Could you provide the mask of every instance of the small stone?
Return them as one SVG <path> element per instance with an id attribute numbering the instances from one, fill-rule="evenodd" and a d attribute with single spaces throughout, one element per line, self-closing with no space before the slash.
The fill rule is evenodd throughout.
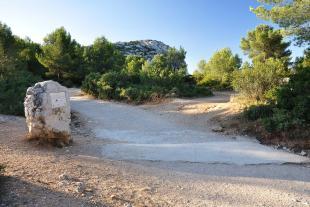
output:
<path id="1" fill-rule="evenodd" d="M 82 182 L 75 182 L 74 185 L 75 186 L 74 190 L 76 193 L 80 193 L 84 192 L 85 188 L 85 184 Z"/>
<path id="2" fill-rule="evenodd" d="M 65 180 L 58 182 L 58 186 L 61 187 L 63 187 L 69 185 L 69 182 Z"/>
<path id="3" fill-rule="evenodd" d="M 125 202 L 124 207 L 133 207 L 132 204 L 128 203 L 126 203 Z"/>
<path id="4" fill-rule="evenodd" d="M 306 152 L 302 150 L 300 153 L 301 156 L 306 156 L 308 154 Z"/>
<path id="5" fill-rule="evenodd" d="M 59 178 L 61 180 L 69 180 L 72 178 L 70 176 L 64 173 L 64 174 L 59 175 L 58 179 Z"/>
<path id="6" fill-rule="evenodd" d="M 213 127 L 212 130 L 214 132 L 223 132 L 224 131 L 223 127 L 219 126 L 215 127 Z"/>
<path id="7" fill-rule="evenodd" d="M 117 196 L 115 195 L 111 195 L 110 198 L 114 200 L 115 199 L 117 199 Z"/>

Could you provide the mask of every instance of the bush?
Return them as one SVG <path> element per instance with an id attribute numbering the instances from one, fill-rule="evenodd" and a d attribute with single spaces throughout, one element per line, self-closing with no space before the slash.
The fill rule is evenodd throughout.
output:
<path id="1" fill-rule="evenodd" d="M 245 117 L 250 120 L 256 120 L 261 119 L 263 125 L 267 131 L 272 132 L 287 132 L 290 130 L 298 128 L 303 129 L 309 128 L 310 122 L 310 70 L 306 68 L 304 70 L 299 70 L 296 74 L 292 75 L 289 82 L 281 87 L 274 93 L 276 97 L 275 96 L 276 104 L 274 105 L 267 105 L 251 106 L 244 111 Z"/>
<path id="2" fill-rule="evenodd" d="M 308 123 L 310 122 L 310 68 L 305 68 L 299 70 L 296 74 L 292 75 L 288 83 L 282 87 L 277 91 L 277 104 L 279 108 L 284 109 L 290 112 L 293 116 L 303 120 Z"/>
<path id="3" fill-rule="evenodd" d="M 23 104 L 26 93 L 27 88 L 31 86 L 40 80 L 38 77 L 33 76 L 30 72 L 24 71 L 16 71 L 16 72 L 0 77 L 0 113 L 4 114 L 17 115 L 24 115 L 24 106 Z"/>
<path id="4" fill-rule="evenodd" d="M 218 81 L 220 80 L 211 79 L 208 77 L 203 78 L 200 82 L 199 80 L 198 84 L 201 86 L 203 86 L 211 88 L 215 90 L 223 90 L 232 89 L 231 84 L 227 84 L 229 83 Z"/>
<path id="5" fill-rule="evenodd" d="M 244 116 L 248 119 L 254 121 L 260 119 L 266 118 L 272 116 L 273 114 L 273 107 L 269 105 L 252 105 L 244 110 Z"/>
<path id="6" fill-rule="evenodd" d="M 231 84 L 232 80 L 233 71 L 239 69 L 241 64 L 241 60 L 238 56 L 233 54 L 229 48 L 224 48 L 214 53 L 208 62 L 201 60 L 198 65 L 198 69 L 194 72 L 194 76 L 199 84 L 197 85 L 206 86 L 216 90 L 228 89 L 232 88 Z"/>
<path id="7" fill-rule="evenodd" d="M 282 85 L 284 79 L 288 74 L 287 69 L 282 61 L 270 58 L 264 62 L 255 62 L 253 66 L 246 65 L 240 70 L 234 72 L 233 85 L 234 89 L 240 92 L 243 96 L 252 101 L 257 102 L 265 102 L 269 100 L 276 99 L 273 96 L 275 90 Z"/>
<path id="8" fill-rule="evenodd" d="M 146 61 L 142 58 L 133 56 L 127 56 L 125 63 L 125 68 L 118 71 L 111 71 L 100 75 L 93 73 L 87 75 L 82 85 L 82 90 L 95 96 L 102 99 L 111 99 L 120 100 L 137 103 L 142 103 L 146 101 L 157 101 L 162 98 L 168 96 L 195 96 L 210 95 L 211 93 L 208 88 L 196 85 L 195 79 L 186 73 L 185 51 L 181 49 L 180 50 L 172 49 L 165 54 L 155 55 L 152 61 Z"/>
<path id="9" fill-rule="evenodd" d="M 179 91 L 177 95 L 181 97 L 198 97 L 207 96 L 211 96 L 212 94 L 211 90 L 207 87 L 203 86 L 189 85 L 183 85 L 179 87 Z"/>
<path id="10" fill-rule="evenodd" d="M 97 97 L 99 93 L 98 91 L 98 87 L 97 82 L 98 82 L 100 78 L 100 74 L 98 73 L 91 73 L 87 75 L 82 83 L 81 90 L 87 93 L 96 97 Z"/>

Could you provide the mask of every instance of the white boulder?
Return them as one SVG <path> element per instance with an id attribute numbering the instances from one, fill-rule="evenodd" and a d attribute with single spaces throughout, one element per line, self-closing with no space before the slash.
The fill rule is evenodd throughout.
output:
<path id="1" fill-rule="evenodd" d="M 71 120 L 70 115 L 70 105 L 69 94 L 67 88 L 54 81 L 46 81 L 37 83 L 32 87 L 28 87 L 24 103 L 25 111 L 25 115 L 28 128 L 28 138 L 30 139 L 37 138 L 46 139 L 50 141 L 56 141 L 56 143 L 61 143 L 68 144 L 71 140 L 70 124 Z"/>

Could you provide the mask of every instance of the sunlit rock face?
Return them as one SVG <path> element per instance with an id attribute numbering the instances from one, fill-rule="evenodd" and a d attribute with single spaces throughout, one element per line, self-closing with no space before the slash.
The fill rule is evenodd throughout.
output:
<path id="1" fill-rule="evenodd" d="M 70 122 L 71 122 L 70 113 L 70 105 L 69 94 L 67 88 L 54 81 L 45 81 L 34 84 L 36 85 L 27 89 L 26 95 L 24 103 L 25 111 L 25 115 L 28 128 L 28 139 L 38 138 L 43 139 L 50 141 L 54 141 L 58 143 L 67 144 L 71 141 Z"/>
<path id="2" fill-rule="evenodd" d="M 157 54 L 162 54 L 166 52 L 171 47 L 167 45 L 160 41 L 154 40 L 138 40 L 140 41 L 120 42 L 115 43 L 115 46 L 120 50 L 122 54 L 126 56 L 131 55 L 139 56 L 144 58 L 148 60 L 150 60 Z"/>

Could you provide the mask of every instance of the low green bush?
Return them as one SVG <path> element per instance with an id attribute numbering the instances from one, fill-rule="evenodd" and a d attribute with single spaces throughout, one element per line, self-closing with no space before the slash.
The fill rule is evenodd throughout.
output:
<path id="1" fill-rule="evenodd" d="M 251 106 L 245 109 L 244 114 L 247 119 L 252 120 L 256 120 L 260 119 L 263 125 L 267 131 L 272 132 L 286 132 L 290 130 L 298 128 L 307 129 L 310 127 L 310 69 L 305 67 L 304 69 L 297 71 L 296 74 L 292 75 L 288 83 L 282 86 L 274 92 L 276 105 L 265 105 Z"/>
<path id="2" fill-rule="evenodd" d="M 30 72 L 26 71 L 16 71 L 16 72 L 0 77 L 0 114 L 20 115 L 24 115 L 24 106 L 23 104 L 26 93 L 27 88 L 31 86 L 40 80 L 40 78 L 33 76 Z"/>
<path id="3" fill-rule="evenodd" d="M 151 61 L 147 61 L 141 57 L 129 56 L 126 58 L 124 68 L 121 70 L 107 72 L 102 74 L 92 73 L 86 76 L 86 77 L 82 84 L 82 90 L 99 98 L 104 99 L 110 99 L 126 101 L 136 103 L 142 103 L 148 101 L 157 101 L 164 97 L 179 97 L 208 96 L 212 94 L 208 88 L 204 86 L 197 86 L 195 78 L 192 76 L 187 74 L 187 66 L 185 60 L 185 56 L 186 52 L 181 48 L 178 50 L 174 48 L 168 50 L 167 53 L 155 55 Z"/>
<path id="4" fill-rule="evenodd" d="M 272 97 L 275 95 L 274 91 L 276 91 L 283 83 L 284 78 L 287 77 L 288 73 L 284 63 L 281 60 L 270 58 L 263 62 L 255 62 L 251 65 L 245 64 L 240 70 L 236 70 L 234 73 L 232 84 L 234 88 L 238 92 L 250 101 L 257 102 L 263 102 L 263 103 L 276 98 L 277 97 Z"/>
<path id="5" fill-rule="evenodd" d="M 273 106 L 269 105 L 253 105 L 246 108 L 245 107 L 244 113 L 243 111 L 245 117 L 250 120 L 254 121 L 259 119 L 263 119 L 269 117 L 273 115 Z"/>
<path id="6" fill-rule="evenodd" d="M 267 117 L 262 120 L 262 122 L 266 130 L 270 132 L 274 132 L 274 131 L 278 132 L 283 131 L 287 131 L 290 129 L 295 128 L 296 125 L 302 126 L 302 120 L 296 117 L 292 117 L 292 115 L 288 111 L 281 109 L 275 109 L 275 113 L 270 117 Z"/>
<path id="7" fill-rule="evenodd" d="M 87 93 L 96 97 L 97 97 L 99 93 L 98 90 L 99 89 L 97 83 L 98 82 L 100 78 L 100 74 L 98 73 L 91 73 L 87 75 L 82 83 L 81 90 Z"/>

